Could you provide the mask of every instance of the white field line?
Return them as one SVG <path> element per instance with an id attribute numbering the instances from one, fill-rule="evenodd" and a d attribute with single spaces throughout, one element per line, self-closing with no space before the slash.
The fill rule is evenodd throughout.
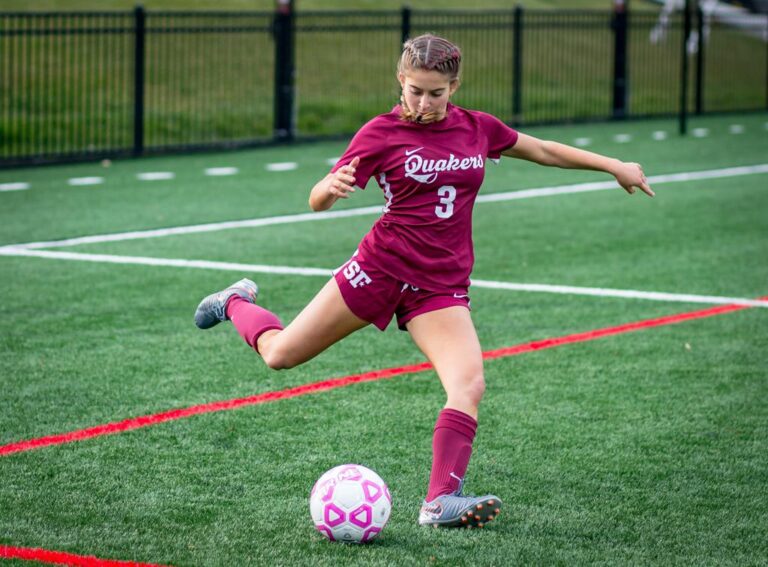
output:
<path id="1" fill-rule="evenodd" d="M 175 178 L 175 173 L 171 172 L 146 172 L 137 174 L 136 177 L 139 180 L 146 181 L 169 180 Z"/>
<path id="2" fill-rule="evenodd" d="M 10 245 L 14 248 L 34 249 L 75 246 L 76 245 L 161 237 L 235 229 L 326 220 L 329 219 L 381 214 L 381 205 L 337 211 L 314 213 L 305 213 L 236 221 L 231 221 L 187 226 L 80 237 L 54 241 Z M 605 190 L 615 190 L 619 186 L 612 180 L 540 188 L 482 195 L 477 198 L 477 203 L 485 203 Z M 652 176 L 648 178 L 650 185 L 741 176 L 746 175 L 768 173 L 768 163 L 757 165 Z"/>
<path id="3" fill-rule="evenodd" d="M 92 254 L 59 251 L 33 250 L 25 248 L 4 247 L 0 249 L 0 255 L 33 257 L 103 263 L 173 267 L 230 271 L 242 273 L 258 273 L 331 278 L 332 270 L 319 268 L 278 266 L 195 260 Z M 600 288 L 502 282 L 476 279 L 471 281 L 473 288 L 519 291 L 636 299 L 671 302 L 718 304 L 734 304 L 768 308 L 768 300 L 758 300 L 743 298 L 681 294 Z"/>
<path id="4" fill-rule="evenodd" d="M 512 200 L 546 196 L 615 189 L 619 187 L 612 179 L 611 181 L 594 182 L 525 190 L 503 193 L 497 193 L 479 196 L 476 201 L 481 203 Z M 652 185 L 710 179 L 732 177 L 754 174 L 768 173 L 768 163 L 759 165 L 738 167 L 672 174 L 659 175 L 648 177 L 648 182 Z"/>
<path id="5" fill-rule="evenodd" d="M 233 221 L 159 229 L 80 237 L 56 241 L 27 243 L 11 246 L 15 248 L 23 248 L 30 249 L 64 247 L 86 244 L 154 238 L 226 230 L 315 221 L 336 218 L 341 218 L 377 214 L 381 214 L 382 206 L 368 207 L 328 212 L 310 213 L 304 213 L 238 221 Z"/>
<path id="6" fill-rule="evenodd" d="M 30 184 L 26 182 L 12 182 L 8 183 L 0 183 L 0 191 L 14 191 L 27 190 L 30 188 Z"/>
<path id="7" fill-rule="evenodd" d="M 276 172 L 286 171 L 290 171 L 294 170 L 298 168 L 298 162 L 280 162 L 278 163 L 271 163 L 266 165 L 266 170 Z"/>
<path id="8" fill-rule="evenodd" d="M 101 263 L 178 267 L 216 270 L 261 273 L 285 275 L 316 276 L 331 277 L 332 269 L 309 268 L 282 266 L 273 266 L 254 264 L 246 264 L 210 261 L 144 257 L 111 255 L 103 254 L 93 254 L 57 251 L 39 250 L 9 246 L 0 248 L 0 255 L 7 256 L 19 256 Z"/>
<path id="9" fill-rule="evenodd" d="M 214 167 L 205 169 L 204 174 L 208 176 L 225 176 L 234 175 L 238 173 L 239 169 L 236 167 Z"/>
<path id="10" fill-rule="evenodd" d="M 565 286 L 541 284 L 525 284 L 479 280 L 472 279 L 472 287 L 517 291 L 539 292 L 560 294 L 641 299 L 657 301 L 702 303 L 711 304 L 734 304 L 768 308 L 768 300 L 760 300 L 741 298 L 684 294 L 677 294 L 661 292 L 650 292 L 634 290 Z"/>
<path id="11" fill-rule="evenodd" d="M 68 185 L 73 186 L 86 186 L 102 184 L 104 181 L 104 177 L 81 177 L 79 178 L 70 178 L 68 181 Z"/>

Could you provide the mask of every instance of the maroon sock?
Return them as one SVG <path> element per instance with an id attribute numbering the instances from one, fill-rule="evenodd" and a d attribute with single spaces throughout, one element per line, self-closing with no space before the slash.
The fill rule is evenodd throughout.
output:
<path id="1" fill-rule="evenodd" d="M 477 430 L 477 421 L 470 416 L 460 411 L 452 409 L 443 409 L 440 413 L 434 428 L 433 443 L 433 461 L 426 501 L 430 502 L 438 496 L 452 493 L 457 491 L 466 471 L 472 451 L 472 444 Z"/>
<path id="2" fill-rule="evenodd" d="M 274 329 L 284 329 L 278 317 L 271 312 L 257 305 L 253 304 L 237 295 L 233 295 L 227 302 L 225 310 L 227 316 L 232 322 L 238 332 L 247 343 L 258 352 L 257 343 L 258 339 L 264 332 Z"/>

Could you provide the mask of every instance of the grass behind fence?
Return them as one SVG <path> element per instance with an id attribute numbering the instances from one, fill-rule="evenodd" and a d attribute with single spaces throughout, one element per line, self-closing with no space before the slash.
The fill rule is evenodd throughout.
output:
<path id="1" fill-rule="evenodd" d="M 274 50 L 271 36 L 266 32 L 271 22 L 271 16 L 199 17 L 180 18 L 167 13 L 149 17 L 150 27 L 147 43 L 146 125 L 146 146 L 151 147 L 189 143 L 213 143 L 225 140 L 238 141 L 271 136 L 274 93 Z M 170 33 L 181 28 L 208 28 L 204 33 L 194 31 Z"/>
<path id="2" fill-rule="evenodd" d="M 72 10 L 131 10 L 137 3 L 133 0 L 35 0 L 31 2 L 23 0 L 0 0 L 0 11 L 49 11 Z M 146 0 L 142 3 L 148 10 L 247 10 L 270 11 L 276 6 L 274 0 Z M 402 0 L 299 0 L 298 10 L 399 10 L 403 5 Z M 606 9 L 606 0 L 527 0 L 523 3 L 527 8 L 538 9 Z M 466 0 L 421 0 L 410 4 L 413 8 L 424 9 L 467 9 Z M 510 7 L 509 0 L 474 0 L 471 8 L 484 9 L 505 9 Z M 643 11 L 658 11 L 659 5 L 652 0 L 636 0 L 632 5 L 632 10 Z"/>
<path id="3" fill-rule="evenodd" d="M 0 50 L 3 54 L 0 87 L 0 155 L 4 156 L 126 149 L 132 147 L 134 102 L 132 17 L 120 14 L 70 18 L 1 18 Z M 273 127 L 274 93 L 274 53 L 269 14 L 184 16 L 150 12 L 147 21 L 144 145 L 149 148 L 271 138 Z M 456 103 L 490 112 L 505 120 L 526 123 L 609 118 L 612 110 L 613 35 L 608 12 L 563 15 L 525 11 L 523 35 L 522 115 L 513 117 L 513 20 L 511 10 L 492 14 L 467 14 L 460 17 L 415 11 L 411 33 L 436 32 L 451 38 L 463 48 L 465 56 L 464 82 L 455 99 Z M 352 133 L 369 118 L 387 110 L 398 101 L 399 89 L 395 76 L 400 40 L 400 15 L 394 11 L 390 16 L 299 14 L 296 47 L 296 123 L 299 136 Z M 704 111 L 765 108 L 767 53 L 765 42 L 745 32 L 715 24 L 706 45 Z M 679 106 L 681 25 L 677 17 L 662 42 L 650 43 L 649 34 L 656 21 L 655 16 L 638 14 L 632 21 L 629 37 L 629 115 L 675 114 Z M 23 28 L 37 33 L 64 27 L 66 34 L 18 36 Z M 693 108 L 695 60 L 690 57 L 690 101 Z"/>

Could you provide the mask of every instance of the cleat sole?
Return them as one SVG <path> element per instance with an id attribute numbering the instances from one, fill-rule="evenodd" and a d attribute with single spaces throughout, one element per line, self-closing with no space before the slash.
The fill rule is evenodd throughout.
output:
<path id="1" fill-rule="evenodd" d="M 487 523 L 496 520 L 500 512 L 501 503 L 497 498 L 493 498 L 493 505 L 490 504 L 491 500 L 476 503 L 465 509 L 456 517 L 440 523 L 437 522 L 429 524 L 435 527 L 453 527 L 469 529 L 476 528 L 483 528 Z"/>
<path id="2" fill-rule="evenodd" d="M 464 525 L 469 528 L 470 527 L 483 528 L 487 522 L 492 521 L 498 516 L 501 503 L 496 499 L 478 503 L 474 506 L 472 511 L 467 512 L 468 522 Z M 490 504 L 492 500 L 494 504 Z"/>

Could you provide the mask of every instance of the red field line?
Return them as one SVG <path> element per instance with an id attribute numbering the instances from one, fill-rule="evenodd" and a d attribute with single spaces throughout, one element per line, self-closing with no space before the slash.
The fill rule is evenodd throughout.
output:
<path id="1" fill-rule="evenodd" d="M 47 563 L 81 567 L 160 567 L 156 564 L 142 563 L 131 561 L 122 561 L 101 559 L 91 556 L 82 556 L 63 552 L 53 551 L 37 548 L 23 548 L 0 545 L 0 558 L 7 559 L 15 559 Z"/>
<path id="2" fill-rule="evenodd" d="M 241 407 L 275 401 L 325 391 L 363 382 L 367 382 L 430 370 L 433 366 L 427 362 L 397 367 L 316 382 L 282 390 L 267 392 L 253 396 L 198 405 L 124 420 L 75 431 L 11 443 L 0 447 L 0 457 L 53 445 L 59 445 L 105 435 L 115 434 L 195 415 L 235 409 Z M 487 360 L 518 355 L 528 352 L 597 339 L 603 337 L 709 317 L 751 308 L 743 305 L 724 305 L 711 308 L 641 321 L 559 337 L 530 342 L 483 353 L 483 358 Z"/>
<path id="3" fill-rule="evenodd" d="M 554 338 L 541 340 L 505 348 L 484 352 L 482 357 L 486 360 L 517 355 L 527 352 L 560 346 L 566 344 L 583 342 L 609 336 L 655 327 L 669 325 L 695 319 L 705 318 L 751 308 L 750 306 L 732 304 L 719 306 L 702 310 L 678 314 L 641 321 Z M 0 446 L 0 455 L 3 450 Z"/>

